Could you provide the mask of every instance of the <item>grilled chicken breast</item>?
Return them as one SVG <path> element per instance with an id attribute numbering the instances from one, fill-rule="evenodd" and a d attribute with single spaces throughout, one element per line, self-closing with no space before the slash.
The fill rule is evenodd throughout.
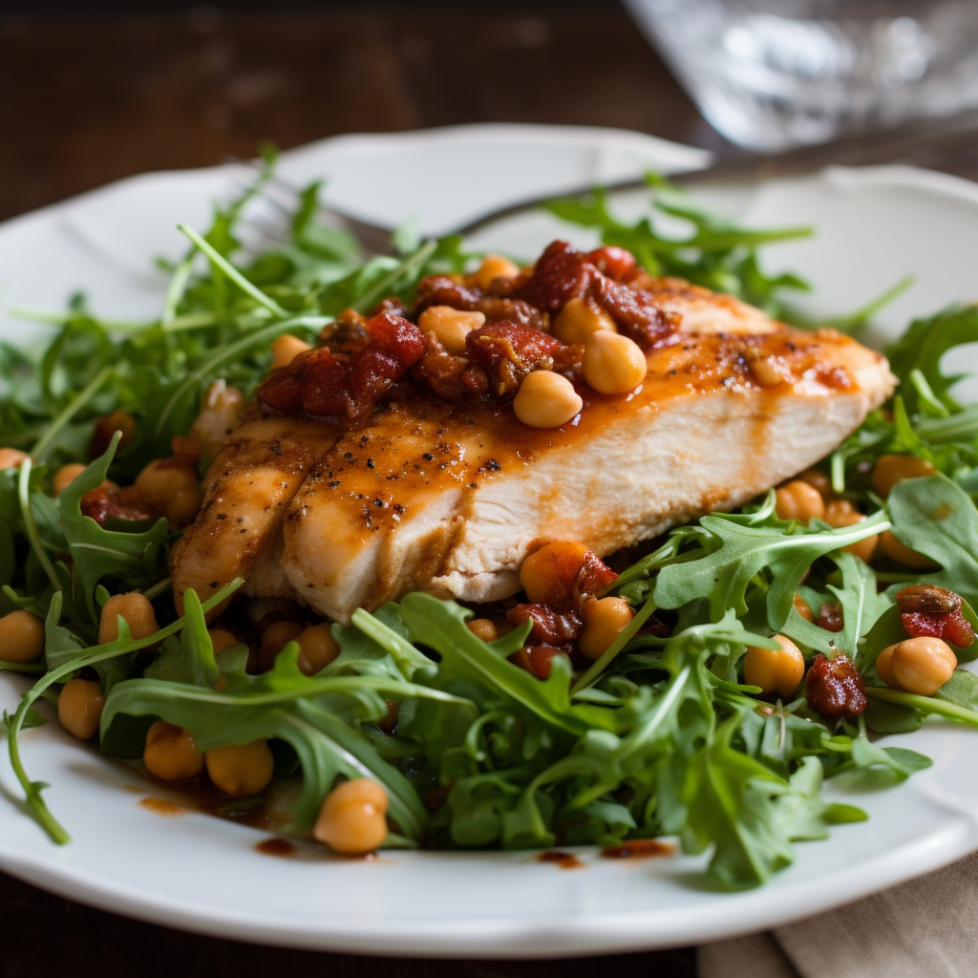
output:
<path id="1" fill-rule="evenodd" d="M 174 552 L 173 583 L 178 596 L 189 586 L 205 594 L 241 573 L 253 595 L 294 598 L 343 623 L 359 605 L 371 610 L 414 589 L 481 603 L 518 592 L 518 571 L 526 555 L 550 540 L 576 540 L 601 555 L 658 535 L 671 526 L 714 510 L 732 510 L 824 457 L 892 393 L 893 379 L 884 358 L 834 331 L 805 332 L 787 327 L 737 300 L 677 281 L 645 277 L 631 284 L 678 323 L 672 342 L 648 350 L 646 380 L 628 395 L 604 396 L 576 380 L 584 405 L 577 417 L 558 429 L 538 430 L 518 423 L 510 403 L 474 398 L 451 402 L 417 389 L 379 411 L 361 428 L 345 431 L 324 422 L 270 417 L 245 423 L 208 473 L 205 508 Z"/>

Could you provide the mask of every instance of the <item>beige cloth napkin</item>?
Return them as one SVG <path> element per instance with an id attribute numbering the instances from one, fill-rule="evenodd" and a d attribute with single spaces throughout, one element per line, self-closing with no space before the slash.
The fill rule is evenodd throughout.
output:
<path id="1" fill-rule="evenodd" d="M 773 931 L 702 946 L 698 952 L 698 978 L 972 978 L 978 974 L 978 853 L 953 865 L 851 905 Z"/>

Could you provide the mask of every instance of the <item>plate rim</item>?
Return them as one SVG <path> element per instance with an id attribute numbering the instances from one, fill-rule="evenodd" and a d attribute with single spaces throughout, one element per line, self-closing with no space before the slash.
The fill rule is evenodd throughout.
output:
<path id="1" fill-rule="evenodd" d="M 526 925 L 509 918 L 384 923 L 387 932 L 378 937 L 378 922 L 351 923 L 348 919 L 335 929 L 263 924 L 209 905 L 210 917 L 199 916 L 151 890 L 132 887 L 117 880 L 84 878 L 79 868 L 31 852 L 19 853 L 0 838 L 0 869 L 29 883 L 113 913 L 205 934 L 256 943 L 390 956 L 529 958 L 621 953 L 715 940 L 781 925 L 840 906 L 941 867 L 978 849 L 978 822 L 973 814 L 957 810 L 940 831 L 936 843 L 933 837 L 846 871 L 863 877 L 839 888 L 840 872 L 802 885 L 823 895 L 815 901 L 794 899 L 796 887 L 788 888 L 777 912 L 765 912 L 763 923 L 753 925 L 743 919 L 752 913 L 749 899 L 719 926 L 669 924 L 671 934 L 650 939 L 637 925 L 655 911 L 641 910 L 556 918 L 533 918 Z M 312 153 L 328 144 L 411 139 L 430 142 L 506 131 L 527 138 L 556 136 L 556 142 L 590 133 L 648 141 L 677 150 L 691 149 L 638 133 L 598 127 L 538 126 L 531 124 L 477 124 L 385 134 L 350 134 L 323 140 L 282 153 L 283 163 L 292 154 Z M 978 203 L 978 186 L 963 179 L 911 166 L 881 166 L 857 170 L 836 167 L 823 171 L 839 179 L 883 180 Z M 229 165 L 134 175 L 0 223 L 1 232 L 108 193 L 121 186 L 163 175 L 217 173 Z M 2 803 L 16 805 L 8 796 Z"/>

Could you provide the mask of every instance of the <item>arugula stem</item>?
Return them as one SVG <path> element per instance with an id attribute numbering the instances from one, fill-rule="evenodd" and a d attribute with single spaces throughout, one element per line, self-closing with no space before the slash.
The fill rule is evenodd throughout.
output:
<path id="1" fill-rule="evenodd" d="M 222 255 L 204 238 L 187 225 L 177 224 L 178 229 L 188 237 L 221 271 L 243 291 L 265 308 L 277 316 L 284 318 L 288 316 L 288 312 L 251 282 L 230 262 Z"/>
<path id="2" fill-rule="evenodd" d="M 265 706 L 333 693 L 356 693 L 368 689 L 400 695 L 407 695 L 449 703 L 470 704 L 470 700 L 431 688 L 409 683 L 404 680 L 371 675 L 358 675 L 343 677 L 327 677 L 318 680 L 312 679 L 301 687 L 287 690 L 237 695 L 230 697 L 224 692 L 167 681 L 167 686 L 179 690 L 183 699 L 203 703 L 234 707 L 239 706 L 246 707 Z M 153 682 L 157 680 L 134 679 L 125 682 Z M 122 683 L 115 688 L 122 688 Z"/>
<path id="3" fill-rule="evenodd" d="M 622 746 L 617 755 L 619 761 L 635 751 L 640 747 L 654 734 L 656 729 L 667 717 L 670 711 L 679 699 L 684 690 L 686 684 L 692 675 L 692 664 L 686 664 L 670 683 L 668 688 L 664 694 L 656 703 L 645 722 L 626 737 L 622 742 Z"/>
<path id="4" fill-rule="evenodd" d="M 852 331 L 865 325 L 874 315 L 901 295 L 914 284 L 916 278 L 912 275 L 907 275 L 880 295 L 855 312 L 844 316 L 831 318 L 824 320 L 823 325 L 844 331 Z"/>
<path id="5" fill-rule="evenodd" d="M 0 660 L 0 671 L 7 671 L 22 674 L 39 674 L 44 672 L 45 668 L 43 664 L 31 662 L 23 663 L 7 662 Z"/>
<path id="6" fill-rule="evenodd" d="M 151 601 L 167 590 L 171 585 L 172 581 L 172 577 L 167 577 L 143 591 L 144 597 Z"/>
<path id="7" fill-rule="evenodd" d="M 43 676 L 24 694 L 13 717 L 7 717 L 8 749 L 12 768 L 38 821 L 56 844 L 65 844 L 71 840 L 69 834 L 50 812 L 41 796 L 44 785 L 30 780 L 21 760 L 18 736 L 30 708 L 50 687 L 79 669 L 150 646 L 180 631 L 187 619 L 181 618 L 144 639 L 130 641 L 116 647 L 96 646 L 92 654 L 73 659 Z M 238 577 L 201 605 L 204 612 L 210 610 L 236 591 L 245 581 Z"/>
<path id="8" fill-rule="evenodd" d="M 29 478 L 32 467 L 32 459 L 28 456 L 21 465 L 18 480 L 18 500 L 24 524 L 25 533 L 28 538 L 31 548 L 52 584 L 55 591 L 63 591 L 62 583 L 46 552 L 34 519 L 30 504 Z"/>
<path id="9" fill-rule="evenodd" d="M 61 430 L 101 388 L 112 373 L 112 367 L 106 366 L 94 376 L 67 408 L 62 411 L 47 427 L 45 433 L 35 444 L 29 453 L 35 460 L 44 461 L 47 451 L 54 439 Z"/>
<path id="10" fill-rule="evenodd" d="M 158 436 L 162 431 L 170 414 L 183 395 L 204 377 L 222 363 L 235 358 L 250 347 L 260 345 L 297 326 L 306 326 L 313 329 L 320 328 L 334 321 L 332 316 L 301 316 L 296 318 L 272 324 L 250 333 L 221 350 L 187 376 L 176 389 L 157 418 L 154 434 Z"/>
<path id="11" fill-rule="evenodd" d="M 871 698 L 894 704 L 910 707 L 926 714 L 934 714 L 950 720 L 972 726 L 978 727 L 978 713 L 944 700 L 939 700 L 932 697 L 875 687 L 866 687 L 865 692 Z"/>
<path id="12" fill-rule="evenodd" d="M 388 293 L 391 287 L 398 279 L 422 266 L 437 248 L 437 240 L 431 239 L 424 244 L 412 255 L 407 258 L 359 298 L 351 307 L 362 313 L 370 309 L 381 298 Z"/>
<path id="13" fill-rule="evenodd" d="M 175 269 L 168 285 L 163 311 L 161 317 L 161 327 L 168 332 L 172 328 L 177 316 L 177 308 L 184 295 L 192 272 L 194 252 L 193 252 L 181 261 Z"/>
<path id="14" fill-rule="evenodd" d="M 571 695 L 574 696 L 590 686 L 614 659 L 648 619 L 657 610 L 657 606 L 650 596 L 619 636 L 607 649 L 572 686 Z"/>

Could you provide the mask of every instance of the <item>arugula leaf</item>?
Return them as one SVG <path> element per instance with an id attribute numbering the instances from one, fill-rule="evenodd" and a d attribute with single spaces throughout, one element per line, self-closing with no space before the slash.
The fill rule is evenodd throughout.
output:
<path id="1" fill-rule="evenodd" d="M 771 575 L 766 597 L 766 621 L 773 631 L 779 631 L 788 619 L 795 591 L 804 574 L 818 557 L 889 528 L 885 514 L 881 512 L 851 527 L 813 532 L 791 532 L 788 525 L 775 519 L 760 525 L 751 525 L 724 515 L 705 516 L 699 521 L 703 531 L 700 548 L 694 560 L 666 565 L 659 573 L 653 596 L 660 608 L 678 608 L 696 599 L 708 599 L 712 619 L 718 622 L 731 607 L 741 614 L 747 614 L 746 591 L 752 579 L 763 569 Z"/>
<path id="2" fill-rule="evenodd" d="M 190 731 L 201 751 L 229 744 L 240 744 L 259 739 L 279 738 L 289 743 L 297 752 L 304 775 L 302 792 L 294 810 L 295 824 L 305 827 L 314 821 L 322 801 L 339 774 L 352 778 L 369 776 L 381 781 L 390 795 L 392 817 L 409 837 L 418 840 L 427 817 L 414 789 L 399 771 L 383 760 L 365 736 L 319 704 L 331 696 L 346 696 L 362 702 L 371 717 L 381 716 L 387 711 L 383 696 L 452 699 L 441 692 L 382 677 L 307 677 L 297 669 L 298 647 L 293 643 L 280 653 L 270 671 L 258 677 L 228 676 L 226 688 L 219 690 L 150 678 L 128 680 L 117 685 L 108 697 L 102 719 L 103 738 L 119 715 L 161 717 Z"/>
<path id="3" fill-rule="evenodd" d="M 99 613 L 94 600 L 95 587 L 104 579 L 113 578 L 122 581 L 132 589 L 138 589 L 166 577 L 163 549 L 168 534 L 167 521 L 161 518 L 151 529 L 141 532 L 124 532 L 106 529 L 89 517 L 82 514 L 80 504 L 85 493 L 99 486 L 104 481 L 122 435 L 117 432 L 105 454 L 91 463 L 59 496 L 62 523 L 69 553 L 72 559 L 73 596 L 76 604 L 84 604 L 92 622 L 97 624 Z"/>
<path id="4" fill-rule="evenodd" d="M 908 407 L 911 412 L 917 411 L 919 396 L 911 385 L 906 383 L 912 371 L 919 371 L 936 397 L 949 409 L 957 411 L 961 407 L 950 395 L 949 390 L 961 379 L 960 375 L 945 376 L 941 370 L 941 360 L 948 351 L 959 345 L 978 341 L 978 310 L 973 306 L 952 306 L 933 317 L 914 321 L 901 338 L 885 350 L 891 369 L 903 383 L 904 397 L 908 399 Z"/>
<path id="5" fill-rule="evenodd" d="M 956 591 L 971 605 L 978 604 L 978 564 L 975 557 L 978 552 L 978 513 L 969 495 L 943 474 L 926 478 L 907 480 L 896 485 L 888 497 L 888 507 L 893 523 L 893 533 L 896 538 L 912 549 L 934 560 L 943 569 L 920 579 Z"/>
<path id="6" fill-rule="evenodd" d="M 545 681 L 541 681 L 496 654 L 464 625 L 473 614 L 451 601 L 441 601 L 420 591 L 405 596 L 400 605 L 401 616 L 414 641 L 431 647 L 441 655 L 443 667 L 487 686 L 510 701 L 520 705 L 548 724 L 568 734 L 582 735 L 590 727 L 613 730 L 618 726 L 612 711 L 586 705 L 572 705 L 570 698 L 570 666 L 564 656 L 554 657 L 552 675 Z"/>
<path id="7" fill-rule="evenodd" d="M 805 620 L 793 608 L 781 631 L 795 641 L 832 657 L 841 652 L 847 654 L 855 663 L 867 636 L 887 609 L 894 606 L 893 599 L 878 591 L 875 572 L 865 562 L 844 550 L 830 555 L 842 573 L 842 586 L 828 585 L 827 589 L 835 598 L 842 610 L 843 629 L 839 632 L 831 632 Z"/>
<path id="8" fill-rule="evenodd" d="M 184 605 L 184 626 L 178 639 L 173 637 L 164 645 L 161 656 L 147 667 L 144 673 L 144 678 L 212 688 L 222 674 L 214 655 L 213 645 L 201 604 L 196 592 L 191 589 L 185 592 Z"/>

